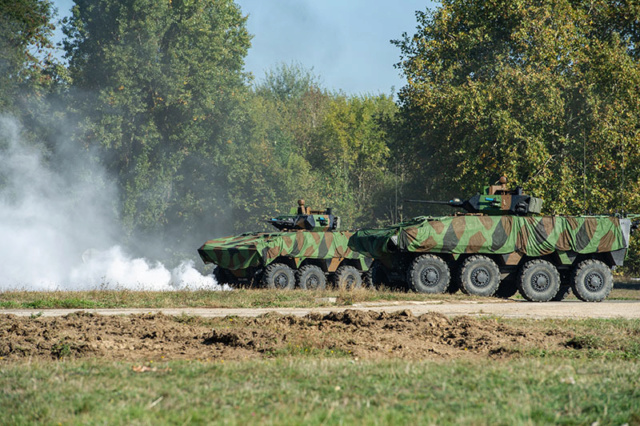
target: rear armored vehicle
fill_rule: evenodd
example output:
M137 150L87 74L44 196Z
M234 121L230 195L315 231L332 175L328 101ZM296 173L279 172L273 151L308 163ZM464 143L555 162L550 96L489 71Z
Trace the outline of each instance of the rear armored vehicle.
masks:
M437 217L423 216L382 229L360 230L350 239L350 247L375 259L371 269L373 285L405 286L410 290L427 293L455 292L459 289L471 295L510 297L519 291L526 300L540 302L563 299L572 289L576 297L584 301L603 301L613 288L612 268L623 264L632 231L638 227L638 214L626 217L604 216L540 216L543 200L523 193L522 188L508 189L504 176L498 184L487 187L480 193L467 200L456 199L446 202L418 201L428 203L444 204L464 209L465 213Z
M267 221L280 232L262 233L247 233L240 235L209 240L197 250L204 263L212 263L216 265L213 273L219 283L225 283L235 286L252 286L283 289L292 289L297 286L303 289L324 289L329 281L340 288L354 288L362 286L362 273L368 270L369 259L348 247L348 242L353 232L338 230L340 219L332 213L332 209L314 210L305 206L304 200L299 200L297 209L293 208L289 215L276 217Z

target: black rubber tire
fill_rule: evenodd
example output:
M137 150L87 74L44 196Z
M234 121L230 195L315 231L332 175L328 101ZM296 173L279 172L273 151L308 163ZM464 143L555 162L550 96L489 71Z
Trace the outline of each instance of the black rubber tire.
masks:
M367 272L362 273L362 282L364 287L371 290L377 290L377 289L373 284L372 276L370 271L365 271Z
M345 265L338 268L334 276L334 284L336 288L343 290L351 290L361 288L363 283L362 278L360 271L356 267Z
M212 273L213 277L219 285L228 284L226 271L222 268L219 266L215 266Z
M491 259L485 256L476 255L465 259L460 270L460 277L461 287L464 293L477 296L489 297L495 294L500 284L500 271L498 265Z
M326 277L324 273L321 268L315 265L305 265L298 270L296 274L296 281L299 288L306 290L324 290L326 287Z
M582 301L591 302L599 302L605 299L609 294L613 288L613 277L610 268L604 262L593 259L588 259L579 263L574 270L572 277L572 289L575 296Z
M454 294L463 289L460 280L459 266L455 264L449 264L450 272L450 282L448 287L446 293L450 294Z
M214 278L219 285L223 285L225 284L238 287L238 281L232 273L227 269L223 268L219 266L216 266L213 271L212 274Z
M515 295L518 291L518 285L516 280L512 279L506 279L501 281L496 292L495 292L494 296L500 298L506 299L510 298Z
M542 259L535 259L529 261L523 265L518 278L518 289L523 298L529 301L536 302L546 302L551 300L558 292L560 288L560 275L556 267L551 263Z
M407 282L409 289L420 293L437 294L441 294L446 292L449 286L451 277L449 268L446 262L437 256L429 254L425 254L414 259L407 272Z
M295 288L295 275L293 270L288 265L281 263L273 263L265 268L262 280L264 288L290 290Z
M561 285L559 290L557 294L550 300L553 301L561 301L563 300L571 294L571 286L563 285Z
M363 274L363 284L369 288L378 290L385 287L390 287L390 283L388 278L384 267L380 261L374 260L366 273Z

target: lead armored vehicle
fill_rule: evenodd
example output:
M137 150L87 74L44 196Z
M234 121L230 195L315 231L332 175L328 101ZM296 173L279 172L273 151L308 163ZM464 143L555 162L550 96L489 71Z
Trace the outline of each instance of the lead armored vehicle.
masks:
M602 216L540 216L543 200L523 193L522 188L508 189L504 177L495 185L485 187L482 192L464 201L457 199L446 202L430 202L465 209L464 213L438 217L423 216L382 229L360 230L350 239L350 247L375 259L371 269L373 285L405 286L410 290L427 293L455 292L459 288L464 292L472 295L509 297L519 291L526 300L540 302L562 299L571 289L578 298L584 301L603 301L613 288L611 268L623 264L627 251L632 230L638 227L638 215L626 217Z
M204 263L212 263L216 265L213 273L218 282L232 285L253 286L282 289L292 289L297 286L303 289L324 289L328 281L340 288L356 288L362 286L362 273L368 270L369 259L349 248L348 242L353 232L339 230L339 217L334 216L331 209L315 210L305 206L304 200L299 200L297 209L293 208L289 215L272 218L268 222L280 231L269 233L249 233L210 240L197 250Z

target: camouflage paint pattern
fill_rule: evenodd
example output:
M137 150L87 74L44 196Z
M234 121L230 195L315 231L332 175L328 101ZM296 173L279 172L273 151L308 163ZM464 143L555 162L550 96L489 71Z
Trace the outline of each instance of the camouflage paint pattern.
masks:
M332 215L324 214L323 215L315 214L311 215L302 214L298 215L293 215L281 216L270 219L268 222L280 229L285 228L288 230L304 230L318 232L325 232L334 230L336 227L336 223L337 219Z
M628 247L630 220L613 217L583 216L512 216L461 215L432 218L428 217L421 217L383 229L363 230L356 232L350 240L349 244L352 249L375 258L383 258L394 252L436 253L461 254L469 253L492 254L506 254L514 252L531 257L537 257L557 252L573 252L584 254L610 252Z
M364 266L364 256L349 248L348 242L353 233L347 231L337 232L313 232L300 230L289 232L263 233L250 233L207 241L198 251L204 263L213 263L230 270L240 270L255 267L265 267L281 256L295 259L297 266L305 259L359 259Z

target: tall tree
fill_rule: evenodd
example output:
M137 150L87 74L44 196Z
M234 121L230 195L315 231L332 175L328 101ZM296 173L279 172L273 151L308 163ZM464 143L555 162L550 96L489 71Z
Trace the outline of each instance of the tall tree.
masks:
M214 231L223 220L225 211L227 166L225 154L236 130L235 113L246 92L246 75L243 71L244 61L250 42L246 21L239 8L232 0L76 0L72 16L63 29L68 37L65 48L74 83L85 95L80 104L89 117L84 136L86 143L101 147L111 171L118 174L123 196L123 219L129 230L165 235L178 243L188 238L191 232L204 226Z
M49 0L0 0L0 111L10 111L15 113L24 108L28 101L35 97L41 96L48 88L58 80L61 69L53 57L53 46L51 39L54 28L53 21L55 13L52 4Z
M297 65L281 65L268 72L264 80L258 83L246 107L246 112L241 126L245 133L243 139L232 144L235 152L230 173L231 196L239 230L258 227L268 215L287 213L301 197L312 207L333 207L346 227L375 223L374 202L387 187L386 170L388 136L382 122L393 118L397 108L389 96L348 96L338 93L331 93L321 87L319 80L312 72Z
M370 225L375 222L373 202L378 192L385 190L385 176L389 174L386 163L389 157L388 136L382 123L386 120L391 120L397 109L392 99L386 95L372 96L353 96L349 97L338 95L332 101L322 123L315 132L309 155L310 162L314 168L321 171L329 178L331 183L327 188L327 196L340 208L347 225L354 226Z
M270 215L285 214L296 205L296 200L302 198L310 205L319 207L326 204L322 198L324 183L318 171L312 169L307 156L313 132L320 125L333 96L320 86L317 78L312 72L296 64L288 65L282 64L266 73L265 78L256 84L251 96L244 105L244 115L241 123L243 137L229 145L233 150L229 184L237 231L265 227L264 219Z
M634 2L606 0L476 0L445 0L439 8L429 13L417 12L418 32L396 42L402 53L401 68L408 80L399 95L407 143L396 148L414 154L406 157L404 167L414 170L412 190L430 196L466 195L503 174L545 200L546 212L566 213L640 210L640 126L640 68L638 51L640 10Z

